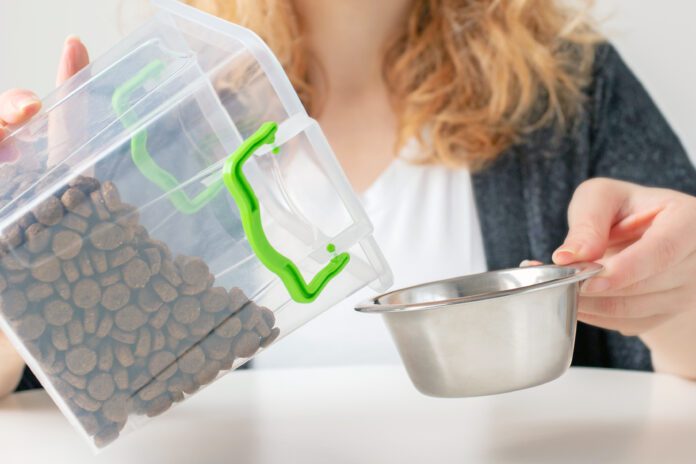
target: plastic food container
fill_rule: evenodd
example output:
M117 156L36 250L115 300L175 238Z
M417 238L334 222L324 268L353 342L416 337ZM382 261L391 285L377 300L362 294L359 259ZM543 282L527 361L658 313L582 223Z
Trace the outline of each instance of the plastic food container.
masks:
M0 260L0 324L62 411L95 448L102 448L149 417L157 416L222 375L238 367L327 308L367 285L380 292L391 284L391 274L371 234L373 228L350 187L317 123L309 118L276 58L262 41L250 31L173 1L157 0L155 17L45 99L43 111L0 143L0 177L2 252Z

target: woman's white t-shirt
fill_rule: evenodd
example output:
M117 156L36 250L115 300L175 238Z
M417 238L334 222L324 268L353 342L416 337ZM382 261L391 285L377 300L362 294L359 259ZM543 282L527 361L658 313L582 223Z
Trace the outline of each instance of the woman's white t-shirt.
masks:
M374 235L394 273L394 289L434 280L486 271L486 262L470 174L467 169L452 169L437 165L416 165L397 158L362 196L363 204L374 226ZM366 288L333 307L273 346L254 360L254 367L286 367L399 363L399 356L380 316L359 313L353 310L355 304L374 295L375 291Z

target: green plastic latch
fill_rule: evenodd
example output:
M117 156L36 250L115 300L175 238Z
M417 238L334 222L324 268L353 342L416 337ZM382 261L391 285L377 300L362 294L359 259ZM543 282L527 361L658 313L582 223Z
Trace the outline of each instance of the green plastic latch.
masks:
M170 173L158 165L152 158L147 149L147 131L143 129L134 134L131 140L131 157L135 165L144 176L164 191L174 206L183 214L193 214L215 198L225 185L238 207L245 233L253 251L263 264L280 278L293 300L300 303L310 303L317 298L329 282L343 270L350 260L350 255L345 252L336 255L334 244L327 244L327 251L334 255L327 265L317 273L311 281L307 283L296 265L288 258L276 250L269 242L263 229L258 200L242 169L243 165L255 151L265 144L274 142L278 124L267 121L229 156L224 165L222 178L215 181L193 199L180 189L180 182ZM129 110L129 102L133 92L148 79L159 75L165 68L163 61L155 60L144 68L131 79L117 88L112 98L112 104L123 125L127 128L134 126L137 122L135 113ZM277 147L272 150L275 155L279 152Z
M267 239L262 224L258 199L243 172L243 165L255 151L265 144L272 144L275 140L275 134L277 130L277 124L273 122L266 122L255 133L243 142L227 160L223 169L223 177L225 185L234 199L239 209L242 222L247 238L253 250L261 262L281 279L293 300L302 303L309 303L315 300L329 282L343 270L350 260L350 255L345 252L335 255L325 267L319 271L309 283L305 281L297 266L289 259L274 248ZM327 244L327 251L334 253L336 247L332 244Z
M141 173L149 180L166 192L173 205L181 212L187 214L192 214L198 211L218 195L224 186L222 179L218 179L209 185L194 198L190 198L180 187L180 182L170 173L158 165L152 158L147 148L147 131L143 129L134 134L131 140L131 156L132 160ZM136 116L134 112L129 110L130 98L134 91L148 79L158 76L165 69L165 64L159 60L155 60L141 70L138 74L116 89L112 98L112 104L123 125L128 129L136 124Z

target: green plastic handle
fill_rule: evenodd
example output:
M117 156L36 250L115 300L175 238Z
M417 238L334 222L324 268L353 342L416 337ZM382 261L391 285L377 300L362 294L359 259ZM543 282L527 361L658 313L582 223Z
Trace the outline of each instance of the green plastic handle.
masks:
M335 255L325 267L319 271L311 281L307 284L296 265L288 258L276 250L267 239L262 224L258 199L243 172L243 165L255 151L265 144L272 144L275 140L275 134L277 130L277 124L273 122L266 122L254 134L244 141L226 161L223 170L223 177L224 183L238 206L244 230L252 249L262 263L280 278L294 301L301 303L309 303L315 300L330 281L342 271L350 260L350 255L345 252ZM335 248L334 244L329 244L326 250L333 253Z
M147 131L142 129L131 137L131 157L134 163L141 173L149 180L166 192L173 205L181 212L187 214L194 214L218 195L224 186L222 179L215 180L195 197L191 199L180 187L180 183L177 178L157 164L150 155L147 146ZM155 60L146 66L132 78L117 88L112 97L112 106L126 128L133 127L137 121L135 113L129 110L130 98L134 91L150 78L158 76L165 69L165 64L159 60Z

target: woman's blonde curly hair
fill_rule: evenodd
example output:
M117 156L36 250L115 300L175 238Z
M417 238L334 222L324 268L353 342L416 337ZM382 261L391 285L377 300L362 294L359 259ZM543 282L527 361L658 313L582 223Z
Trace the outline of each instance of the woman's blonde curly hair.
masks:
M571 7L566 0L414 0L408 18L401 31L387 46L383 62L383 74L399 124L398 146L414 138L422 143L422 161L479 169L535 129L553 124L563 129L582 105L585 87L588 83L598 37L584 13L590 8L590 0L581 1L583 7ZM187 0L190 4L254 30L266 41L278 57L310 114L316 115L321 109L321 87L310 80L311 57L303 39L303 24L291 0Z

